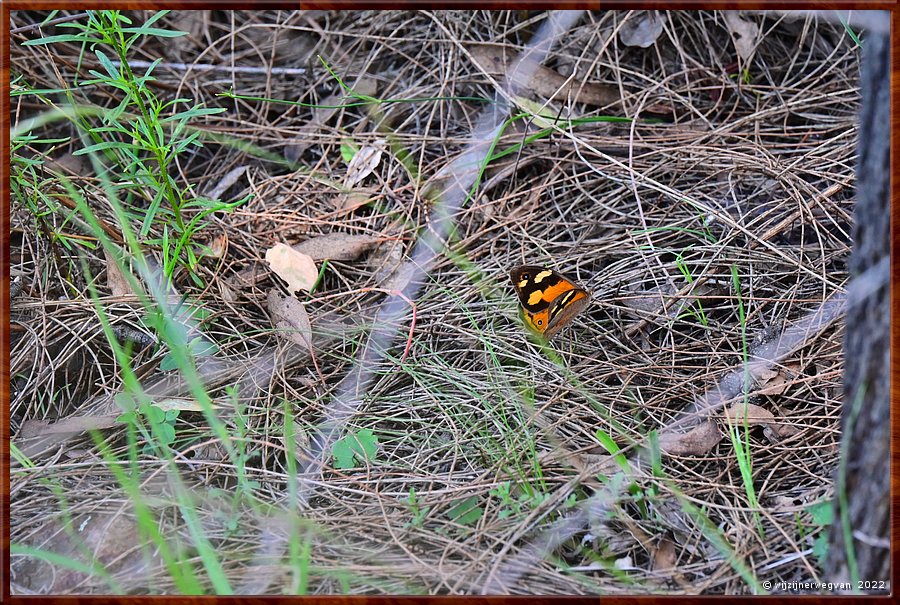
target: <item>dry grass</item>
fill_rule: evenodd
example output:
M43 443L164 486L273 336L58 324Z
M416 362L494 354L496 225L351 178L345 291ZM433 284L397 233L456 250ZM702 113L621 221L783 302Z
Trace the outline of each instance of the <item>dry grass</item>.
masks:
M502 12L223 13L170 14L162 23L194 34L174 41L147 40L133 50L135 60L161 58L155 92L230 109L197 121L198 128L298 160L300 171L261 159L226 141L180 157L176 177L207 193L236 166L247 169L222 199L254 198L233 212L213 215L202 237L227 236L227 253L199 265L202 289L182 275L174 287L211 313L198 327L219 345L211 396L227 404L226 385L238 383L241 415L222 415L247 452L241 470L215 440L201 414L181 413L178 436L197 439L169 465L154 458L140 458L142 484L163 534L196 556L165 474L177 467L232 588L246 592L296 590L287 557L291 530L310 547L306 589L313 593L479 593L519 555L524 568L499 589L513 594L746 593L752 589L678 498L700 507L759 582L811 580L820 572L811 548L819 532L805 507L830 498L838 441L842 360L842 322L831 322L785 353L748 398L795 432L778 439L753 426L748 438L761 534L729 439L704 451L663 457L664 481L636 457L652 431L664 432L743 362L741 324L731 271L737 269L750 347L771 341L845 288L855 162L858 50L842 27L807 16L796 21L753 15L763 34L743 82L721 13L670 13L660 38L648 49L625 47L615 32L638 13L589 13L555 46L544 66L581 81L612 85L622 104L600 109L558 97L552 106L564 116L627 115L665 107L662 122L582 123L530 143L490 165L475 196L454 216L457 237L435 258L415 302L415 325L408 359L400 363L411 314L401 317L392 347L364 369L372 374L341 434L370 428L380 439L376 459L354 470L325 469L309 475L302 507L291 499L283 434L285 399L298 429L313 436L359 356L383 294L366 288L396 289L397 267L410 255L437 206L422 190L463 150L485 104L467 99L397 103L324 111L215 96L230 87L239 95L322 103L342 91L315 57L321 54L346 83L380 99L493 96L502 77L480 71L463 51L476 41L521 50L546 16L542 13ZM103 252L67 249L47 233L90 234L60 210L40 217L13 199L12 273L23 285L12 301L11 416L14 437L25 421L97 414L122 387L121 370L105 338L78 258L86 258L100 289L102 308L116 327L153 339L135 302L109 295ZM88 524L83 539L127 591L175 590L157 555L140 558L131 522L92 540L90 523L133 518L134 510L90 440L82 436L33 457L34 469L12 468L12 542L75 554L60 527L68 516ZM384 241L356 260L329 262L322 284L306 305L316 331L316 362L283 350L266 309L267 292L278 285L261 264L266 248L335 232L376 236ZM558 358L529 342L518 321L507 270L523 263L550 265L593 291L594 303L553 342ZM13 36L12 68L36 88L59 88L78 64L78 46L20 47L31 31ZM375 201L351 210L340 209L344 138L363 146L387 137L391 148L360 188ZM106 581L72 573L53 575L27 556L13 556L13 588L17 592L110 590ZM629 449L636 473L623 483L597 478L598 428ZM580 509L564 505L571 495L580 502L602 495L604 515L574 526L550 554L537 551L552 523ZM98 217L117 231L115 216L92 174L76 167L73 177ZM137 344L130 363L145 384L159 380L166 347ZM451 506L473 495L484 511L469 525L448 517ZM495 490L509 480L514 500L530 489L544 494L516 509ZM174 62L253 67L243 73L183 69ZM25 96L13 105L13 124L43 109ZM500 139L498 150L520 143L525 132L519 121ZM63 158L78 147L34 147L21 152ZM256 266L263 278L243 287L234 276ZM127 456L121 429L107 430L118 456ZM118 102L95 90L82 98L104 107ZM35 13L17 12L13 29L40 21ZM253 493L233 498L242 481L253 481ZM408 501L411 487L420 501L421 519ZM49 127L49 134L73 134L69 124ZM760 393L773 380L787 380L783 389Z

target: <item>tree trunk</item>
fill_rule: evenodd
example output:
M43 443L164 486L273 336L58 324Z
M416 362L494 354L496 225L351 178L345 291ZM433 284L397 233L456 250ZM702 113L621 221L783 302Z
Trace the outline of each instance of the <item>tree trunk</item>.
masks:
M835 474L835 515L825 567L825 581L853 583L850 590L865 592L890 591L890 333L890 110L890 42L887 34L871 31L864 36L861 72L861 106L858 150L857 193L853 232L854 249L849 264L851 283L848 292L848 310L846 322L844 398L842 417L841 463ZM856 580L876 585L857 584Z

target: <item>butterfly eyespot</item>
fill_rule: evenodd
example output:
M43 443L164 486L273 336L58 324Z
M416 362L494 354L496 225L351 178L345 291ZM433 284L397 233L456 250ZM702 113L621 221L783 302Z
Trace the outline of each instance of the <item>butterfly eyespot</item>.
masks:
M543 320L537 320L537 325L543 325Z

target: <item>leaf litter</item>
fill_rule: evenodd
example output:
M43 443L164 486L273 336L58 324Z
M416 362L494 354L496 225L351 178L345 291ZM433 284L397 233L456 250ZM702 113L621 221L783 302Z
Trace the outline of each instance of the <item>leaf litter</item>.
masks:
M217 526L225 511L208 486L235 485L240 474L220 442L185 447L177 464L195 491L194 503L235 588L278 594L290 580L258 571L287 553L287 531L301 510L319 577L310 577L310 592L336 592L335 573L349 574L355 592L400 592L566 594L670 591L739 594L753 592L728 561L747 561L762 580L780 581L817 569L793 516L765 510L763 550L723 427L742 418L743 400L734 394L693 412L692 405L740 363L741 329L733 286L700 287L695 283L737 270L750 340L773 322L786 332L844 288L852 203L858 52L840 23L759 13L728 23L724 12L665 12L664 35L641 34L648 47L624 46L616 33L626 13L587 13L556 43L521 97L562 110L561 117L636 117L657 102L663 122L586 122L522 144L531 128L509 128L496 141L504 171L458 209L448 254L437 256L417 298L410 357L398 365L403 343L394 343L337 439L370 431L379 448L367 464L355 454L335 470L333 456L313 482L312 507L288 504L282 450L285 398L304 434L297 442L297 463L303 465L321 437L316 427L339 402L332 396L375 327L373 309L390 291L410 284L405 262L430 225L437 187L465 177L454 164L485 105L502 85L508 69L545 19L545 13L235 12L225 19L213 10L188 25L206 32L185 46L228 68L234 92L321 105L355 102L314 58L320 53L345 83L376 82L380 99L449 98L453 101L383 102L331 109L240 100L242 115L207 116L197 124L238 140L181 167L198 189L249 200L233 213L214 216L199 241L225 234L220 254L198 260L208 290L179 275L176 288L211 312L197 328L220 345L218 352L195 360L202 382L217 402L230 391L245 411L218 410L232 432L243 417L256 502L239 511L237 524ZM12 305L13 325L26 326L11 339L11 417L16 435L81 416L58 428L79 429L120 413L112 398L123 386L89 299L60 284L32 277L71 273L19 203L12 204L12 268L27 282ZM801 495L809 504L827 498L839 430L842 325L839 321L809 332L754 377L747 412L754 481L764 478L763 504ZM13 470L11 529L14 543L40 544L42 529L65 516L38 476L60 480L74 516L122 498L84 431L68 431L50 446L31 451L34 468ZM509 267L534 261L574 275L595 293L595 302L566 329L561 367L529 345L515 319L516 304L503 279ZM259 260L277 240L305 255L302 286L323 275L314 297L269 299L281 279ZM218 107L222 72L181 68L164 60L154 74L163 90ZM157 346L131 352L133 365L153 400L191 399L190 388L176 371L161 376ZM34 70L46 58L15 35L11 63L39 88L56 89L55 72ZM505 480L520 491L546 491L545 507L501 517L495 485ZM390 133L391 153L359 159L354 192L339 193L349 172L339 149L344 138L374 150ZM734 548L734 560L720 552L675 497L675 489L701 506ZM118 223L89 173L79 181L110 238ZM590 457L600 428L622 446L634 474L627 479L613 456ZM271 145L293 161L289 171L246 153L243 143ZM643 472L650 431L658 431L664 481ZM186 536L183 518L169 502L160 509L159 530L167 536ZM572 523L570 537L543 541L554 521L597 510L593 523ZM124 324L142 322L137 309L113 304L107 310ZM165 571L150 561L154 591L174 591ZM210 435L193 414L182 414L175 429ZM46 47L64 55L62 74L80 64L76 48ZM165 46L149 37L135 47L148 56L166 56ZM729 76L736 56L747 63L739 91ZM141 591L148 583L111 567L119 582ZM56 587L68 592L103 590L80 580ZM322 378L312 378L309 341L314 341ZM409 502L410 489L431 513L417 517ZM466 502L466 525L444 513ZM628 583L608 570L617 561L628 569ZM22 11L11 15L13 28L29 24ZM101 430L115 440L123 434L115 425ZM106 262L101 252L87 252L98 267ZM70 458L59 452L87 451L88 457ZM798 44L813 31L817 45ZM163 238L155 224L148 237Z

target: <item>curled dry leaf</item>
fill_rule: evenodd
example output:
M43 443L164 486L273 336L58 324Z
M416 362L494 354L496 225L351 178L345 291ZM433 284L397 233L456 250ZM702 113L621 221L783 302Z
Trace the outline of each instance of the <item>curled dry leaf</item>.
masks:
M310 292L319 274L315 264L310 256L281 243L278 243L266 252L266 260L274 273L287 282L289 290L293 293L299 290Z
M311 327L308 315L303 304L292 296L282 297L276 290L270 290L267 300L268 308L272 316L273 322L278 331L279 337L286 339L302 347L307 350L311 350Z
M798 427L777 421L771 412L757 405L739 402L724 410L729 422L743 424L746 416L746 423L751 426L763 425L766 429L764 433L770 442L776 442L800 432Z
M371 145L363 147L353 157L348 166L347 173L345 180L345 186L350 189L361 182L368 176L373 173L380 163L386 143L385 139L379 139Z
M778 395L783 393L789 385L788 380L782 373L774 373L776 374L764 382L764 386L757 391L758 394L763 395Z
M692 589L692 585L677 568L678 553L676 544L671 540L667 538L662 538L653 550L651 566L652 570L656 572L663 572L668 575L668 579L674 580L680 587L688 592L692 592L697 593L696 589Z
M671 455L702 455L708 453L721 439L722 435L716 423L712 420L708 420L686 433L664 432L659 435L659 442L661 450Z
M727 27L731 36L737 53L744 61L748 61L758 44L759 26L753 21L742 18L738 11L723 11L722 13Z
M311 238L291 247L297 252L307 255L314 261L319 261L327 259L344 261L353 260L376 246L383 239L372 236L337 233L333 233ZM229 290L227 296L231 296L231 300L236 299L236 290L243 290L253 286L265 277L265 272L259 271L258 265L254 264L249 267L240 271L229 279Z

